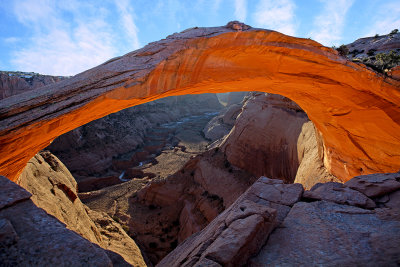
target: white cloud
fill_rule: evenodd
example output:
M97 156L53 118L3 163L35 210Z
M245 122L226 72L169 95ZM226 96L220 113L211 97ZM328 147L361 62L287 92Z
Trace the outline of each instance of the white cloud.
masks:
M310 34L311 38L321 43L326 46L338 45L340 40L342 39L342 35L345 23L346 15L348 11L353 4L355 0L321 0L324 6L322 11L314 20L314 28Z
M8 44L13 44L19 41L20 39L16 37L7 37L9 38L4 38L3 41Z
M235 0L235 10L234 14L236 19L242 22L243 22L246 20L247 14L247 1L245 0Z
M107 21L108 10L98 6L96 1L81 2L73 0L73 5L63 1L56 2L47 0L20 0L15 2L14 12L18 21L23 24L32 32L31 37L27 43L22 49L16 50L12 53L13 57L11 62L17 70L38 72L43 74L62 75L73 75L100 64L124 51L120 51L121 44L115 29L114 21ZM138 48L139 44L136 26L133 19L134 14L132 9L127 1L119 1L118 7L121 19L121 26L125 31L131 43L130 50ZM34 12L28 13L32 6Z
M290 35L294 35L296 31L294 20L294 11L296 6L293 1L289 0L260 0L260 1L257 7L258 11L254 13L255 26L266 28L284 33Z
M117 6L121 16L122 25L123 25L126 31L126 33L130 40L132 44L132 49L138 49L140 46L138 36L138 30L133 17L134 11L129 2L129 0L116 0L115 3Z
M372 21L376 21L369 29L366 36L371 36L377 34L377 33L382 35L390 33L394 29L400 29L400 5L396 2L390 2L379 6L381 7L376 11L376 17Z

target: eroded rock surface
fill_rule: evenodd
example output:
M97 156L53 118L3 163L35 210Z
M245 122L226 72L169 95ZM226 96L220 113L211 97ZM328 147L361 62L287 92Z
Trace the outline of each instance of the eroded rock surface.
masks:
M0 71L0 99L7 98L11 96L16 95L50 84L66 79L67 77L59 76L41 75L37 73L12 72Z
M106 214L89 210L80 200L77 196L77 183L63 163L48 151L42 151L31 159L18 180L18 183L32 194L31 200L36 205L52 215L66 225L66 227L72 230L91 242L98 245L103 248L113 263L125 266L130 264L136 266L146 266L139 249L134 241L125 232L121 226ZM20 194L24 196L27 194Z
M246 266L339 266L361 265L366 266L396 266L400 260L399 252L400 220L398 203L400 198L397 190L375 199L376 205L365 195L342 184L334 183L318 184L310 191L304 191L300 184L286 185L280 180L270 179L261 177L231 206L222 213L204 229L188 238L162 260L157 266L240 266L246 264ZM242 230L243 236L237 237L235 231L223 231L232 218L243 218L238 213L250 215L264 210L271 214L275 214L274 223L269 225L268 231L255 238L250 238L253 225L249 224L251 229ZM242 251L247 249L253 253L241 255L240 261L235 258L237 247L235 242L219 242L220 238L224 240L238 240ZM367 176L355 177L356 182L380 180L381 173ZM266 244L260 244L259 238L266 240ZM315 200L310 202L310 197ZM386 174L392 176L398 174Z
M257 204L253 195L249 196L248 190L227 209L216 218L203 230L187 239L172 252L165 257L157 266L241 266L246 264L248 258L259 250L268 237L269 233L273 230L276 224L276 210L270 208L264 205Z
M134 184L147 183L146 179L134 180L109 188L80 195L90 208L107 213L114 217L118 217L121 223L129 228L129 233L143 248L152 263L156 263L188 237L204 228L219 214L228 207L255 181L255 177L239 169L232 167L220 151L213 149L191 159L177 172L164 179L155 178L142 189Z
M396 171L400 168L400 147L399 143L400 127L398 118L400 102L400 82L376 73L362 65L357 65L338 55L337 51L323 46L311 40L291 37L272 31L242 26L238 27L218 27L189 29L107 62L64 81L0 101L0 115L2 122L0 129L0 173L15 181L28 160L58 136L91 121L122 109L167 96L194 93L238 91L265 91L282 94L298 103L307 113L324 139L324 160L329 172L344 181L361 174Z
M67 266L85 266L89 263L93 266L113 266L113 261L108 257L107 253L111 253L118 262L127 265L122 257L110 251L108 252L97 245L90 242L74 232L66 228L65 225L52 216L50 216L43 210L39 208L29 199L14 201L16 197L11 197L6 202L12 205L4 205L3 199L0 211L0 262L5 266L52 266L56 265ZM19 192L26 197L29 193L3 176L0 176L0 195L6 195L8 191Z
M308 189L318 182L339 181L336 177L329 173L323 162L324 152L323 142L313 124L301 108L294 102L282 96L255 92L249 95L244 104L241 112L234 123L234 127L222 143L221 148L226 154L230 163L247 171L256 176L264 175L276 179L280 179L289 183L295 182L300 183Z
M367 175L355 177L349 181L345 183L345 185L355 190L359 191L369 197L378 197L392 192L400 189L400 173L395 173L391 174L385 174Z
M125 154L146 153L153 154L162 149L168 142L168 132L161 133L155 143L161 147L143 147L145 143L149 143L153 141L148 135L150 130L155 129L158 125L176 121L183 117L203 114L207 112L218 112L222 107L214 93L198 95L175 96L133 107L105 117L73 130L57 138L47 148L65 164L77 180L84 183L87 188L90 179L109 177L109 185L118 183L118 177L122 171L128 169L121 166L124 162L118 159ZM125 159L125 164L131 167L138 165L140 161L145 161L148 157ZM114 180L110 177L114 175ZM111 171L119 171L114 173Z

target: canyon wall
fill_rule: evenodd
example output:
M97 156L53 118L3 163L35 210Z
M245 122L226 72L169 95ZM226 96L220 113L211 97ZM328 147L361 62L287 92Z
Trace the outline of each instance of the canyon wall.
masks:
M248 96L236 120L232 129L222 142L221 149L226 155L228 161L235 166L247 171L256 177L263 176L282 180L287 183L300 182L308 189L318 182L339 181L336 177L330 174L324 165L324 145L319 133L308 118L306 113L294 102L280 95L269 94L254 92ZM230 114L229 109L225 117Z
M0 99L7 98L11 96L16 95L50 84L63 80L69 77L58 76L42 75L35 73L18 72L14 72L0 71Z
M181 117L202 114L206 112L218 112L222 107L215 94L202 94L200 95L194 95L174 96L158 100L123 110L92 122L75 129L55 139L47 148L60 159L75 176L89 176L97 174L104 174L107 169L111 168L115 157L133 151L142 146L147 139L146 132L155 126L177 120Z
M272 31L252 28L241 23L230 23L226 27L194 28L178 33L121 57L112 59L105 63L61 82L0 101L0 117L2 121L0 128L0 173L15 181L28 160L58 136L79 126L119 110L167 96L175 95L237 91L261 91L281 94L295 101L306 112L324 139L324 164L330 172L344 182L357 174L397 171L400 167L400 111L400 82L376 73L361 64L353 63L342 57L334 50L323 46L311 40L291 37Z

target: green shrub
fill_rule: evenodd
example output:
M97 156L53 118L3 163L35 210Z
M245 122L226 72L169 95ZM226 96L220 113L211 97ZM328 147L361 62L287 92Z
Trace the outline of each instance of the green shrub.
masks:
M400 31L397 29L395 29L391 31L390 34L391 35L396 34Z
M389 52L391 53L380 53L375 56L376 58L376 60L375 65L382 71L380 72L384 72L385 69L390 69L400 64L400 54L397 54L393 51Z
M375 49L370 49L369 51L368 49L367 55L369 56L373 56L374 54L377 50Z
M339 53L339 54L343 56L347 56L349 52L349 50L347 46L346 45L342 45L336 49Z

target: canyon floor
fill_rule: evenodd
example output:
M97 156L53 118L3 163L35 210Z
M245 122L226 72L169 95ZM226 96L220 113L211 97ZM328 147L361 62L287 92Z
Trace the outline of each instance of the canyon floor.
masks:
M92 209L106 212L113 216L117 213L126 214L129 207L128 201L139 190L149 183L162 180L177 172L192 158L206 151L208 146L211 142L205 138L202 131L211 118L217 113L208 112L201 115L196 115L185 117L179 120L162 124L149 130L146 134L146 140L143 147L150 145L162 148L158 155L153 154L154 157L147 158L144 162L140 162L139 165L133 168L139 173L151 173L153 177L151 177L124 179L121 172L120 179L124 181L118 185L109 186L99 190L79 194L82 201ZM120 158L130 158L136 152L131 152L120 156ZM112 170L106 174L116 174Z

